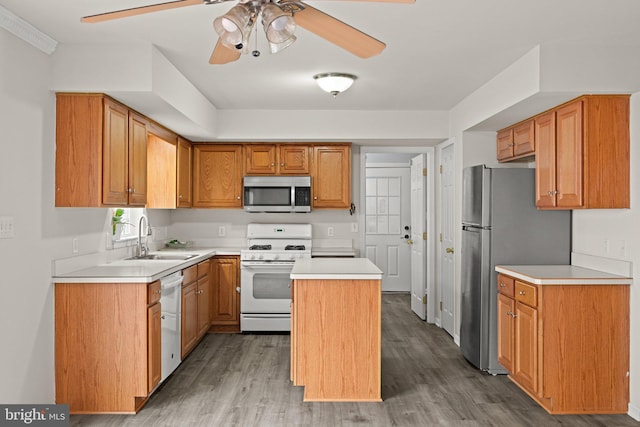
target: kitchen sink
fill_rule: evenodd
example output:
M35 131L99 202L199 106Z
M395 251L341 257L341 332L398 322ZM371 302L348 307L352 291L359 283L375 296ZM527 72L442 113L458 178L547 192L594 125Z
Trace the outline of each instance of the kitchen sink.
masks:
M126 258L126 260L156 260L160 261L175 260L187 260L192 258L198 256L197 254L147 254L149 255L135 256L130 258Z

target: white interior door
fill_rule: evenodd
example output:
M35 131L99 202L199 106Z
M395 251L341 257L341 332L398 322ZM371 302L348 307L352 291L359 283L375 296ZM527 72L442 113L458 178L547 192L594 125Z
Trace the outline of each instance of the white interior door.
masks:
M383 271L382 282L382 291L410 292L410 272L410 248L408 242L410 238L410 169L397 167L383 168L366 167L365 202L365 255Z
M425 200L426 182L425 155L421 154L411 159L411 226L410 230L411 266L411 308L421 319L426 320L427 295L428 296L425 277L426 263L426 219L426 205Z
M440 212L441 224L441 241L439 257L440 258L441 286L440 294L441 296L441 325L453 338L455 335L454 329L455 325L455 304L454 297L455 293L454 284L455 264L454 249L455 227L455 192L454 157L454 144L448 144L441 152L441 178L440 182L441 198Z

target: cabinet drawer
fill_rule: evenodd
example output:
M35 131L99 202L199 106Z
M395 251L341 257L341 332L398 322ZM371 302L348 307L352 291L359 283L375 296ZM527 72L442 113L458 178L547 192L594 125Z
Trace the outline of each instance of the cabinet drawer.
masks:
M210 260L207 260L197 264L197 278L201 278L209 274L210 266Z
M183 270L183 280L182 285L184 286L189 284L193 282L197 279L198 268L197 264L187 268Z
M149 284L147 290L147 303L148 305L152 305L159 301L161 296L161 285L159 280Z
M515 299L531 307L536 308L537 306L537 287L535 286L518 281L515 281Z
M503 294L512 298L514 297L514 285L515 279L511 277L502 274L498 274L497 285L499 293Z

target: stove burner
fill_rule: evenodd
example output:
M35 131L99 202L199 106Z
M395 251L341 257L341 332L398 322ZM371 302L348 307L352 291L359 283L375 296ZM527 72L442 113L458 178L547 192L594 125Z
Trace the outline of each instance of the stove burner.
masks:
M305 250L305 245L286 245L284 249L287 250Z
M271 250L272 246L271 244L265 244L263 245L253 245L249 247L249 250Z

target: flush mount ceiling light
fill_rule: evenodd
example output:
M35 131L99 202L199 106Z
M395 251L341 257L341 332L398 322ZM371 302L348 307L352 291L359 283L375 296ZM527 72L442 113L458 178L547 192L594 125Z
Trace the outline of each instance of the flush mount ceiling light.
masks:
M313 77L321 89L331 94L335 97L340 93L345 91L350 88L354 81L357 77L355 75L344 73L321 73L323 74L318 74Z

